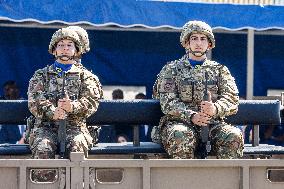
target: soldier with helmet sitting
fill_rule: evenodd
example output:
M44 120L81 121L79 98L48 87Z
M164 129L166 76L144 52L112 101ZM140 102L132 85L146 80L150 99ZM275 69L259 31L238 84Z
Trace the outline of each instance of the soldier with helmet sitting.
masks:
M155 130L156 132L152 135L154 139L159 139L156 133L161 135L160 140L169 156L176 159L185 158L189 159L198 157L198 151L202 140L200 140L201 136L202 127L209 127L208 137L211 144L211 149L207 149L210 155L215 155L220 159L226 158L228 159L241 157L243 153L243 138L240 130L224 122L224 118L237 112L239 102L238 91L234 78L230 73L227 67L216 62L207 59L206 52L215 47L215 39L211 27L203 21L190 21L184 25L180 38L181 45L185 48L186 53L181 59L169 62L162 69L154 86L154 92L153 97L160 100L161 109L165 115L160 121L160 125ZM209 96L205 101L204 96Z
M66 158L68 158L71 152L84 152L86 157L89 149L93 143L93 139L88 130L86 124L86 118L96 112L99 105L99 101L102 97L102 92L101 85L97 77L80 64L78 63L82 54L89 51L89 43L87 31L77 26L59 29L52 36L49 47L49 53L55 56L55 61L51 64L42 69L37 70L34 74L29 83L28 94L28 103L30 111L35 116L34 126L30 134L29 140L30 148L32 152L32 157L36 159L42 159L55 158L55 154L57 150L58 135L57 134L59 126L58 123L59 120L66 120ZM62 98L63 85L65 95Z

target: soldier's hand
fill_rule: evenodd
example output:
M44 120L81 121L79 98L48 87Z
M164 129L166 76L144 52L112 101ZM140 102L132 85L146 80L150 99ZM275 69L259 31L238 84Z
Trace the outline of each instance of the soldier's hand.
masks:
M215 106L214 105L214 104L211 99L211 94L212 93L208 92L208 101L202 101L201 104L201 112L202 112L212 117L216 114L216 110L217 111Z
M67 115L66 114L65 110L59 107L58 106L55 110L53 117L54 120L61 120L65 119Z
M209 124L210 118L208 115L202 112L197 112L199 113L194 114L191 119L191 122L196 125L201 126L207 126Z
M217 111L215 106L214 103L206 101L202 101L201 104L201 112L205 113L206 114L211 117L212 117L216 114L216 110Z
M72 102L69 98L68 93L65 98L61 99L58 100L58 107L62 108L64 110L69 113L73 111L73 107L71 102Z

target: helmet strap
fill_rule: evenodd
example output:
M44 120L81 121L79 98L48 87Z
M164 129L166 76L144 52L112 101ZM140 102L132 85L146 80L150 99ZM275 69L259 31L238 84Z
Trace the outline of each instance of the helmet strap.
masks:
M63 55L59 56L56 56L56 59L60 59L62 61L66 61L75 59L74 58L74 56L70 56Z
M197 57L201 57L208 52L208 49L205 49L207 50L203 52L197 51L192 51L191 47L190 49L189 47L188 52L190 53Z
M57 55L56 51L54 55L56 59L60 59L61 61L76 60L76 54L72 55L74 56L61 55Z

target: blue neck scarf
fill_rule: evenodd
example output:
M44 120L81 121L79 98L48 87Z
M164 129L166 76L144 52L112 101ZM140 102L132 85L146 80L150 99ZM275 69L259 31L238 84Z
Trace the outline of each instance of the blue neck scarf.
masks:
M190 64L194 67L197 65L202 65L205 60L205 59L201 61L197 61L195 60L189 59Z
M62 76L62 73L65 72L66 72L71 69L71 68L73 64L63 64L56 61L55 61L53 65L53 67L56 71L59 76Z

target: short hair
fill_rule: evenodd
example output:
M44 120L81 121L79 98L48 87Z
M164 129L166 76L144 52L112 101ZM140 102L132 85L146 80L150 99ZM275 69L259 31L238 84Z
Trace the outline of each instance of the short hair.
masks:
M127 142L129 141L129 139L126 134L122 133L121 133L117 135L116 138L116 142L118 142L119 137L124 137Z
M14 85L17 86L16 81L12 80L10 80L6 81L3 85L3 88L7 87L5 86L10 86Z
M112 93L112 98L115 99L123 99L124 97L123 91L120 89L115 89Z
M142 93L138 93L135 97L135 99L146 99L146 95Z

